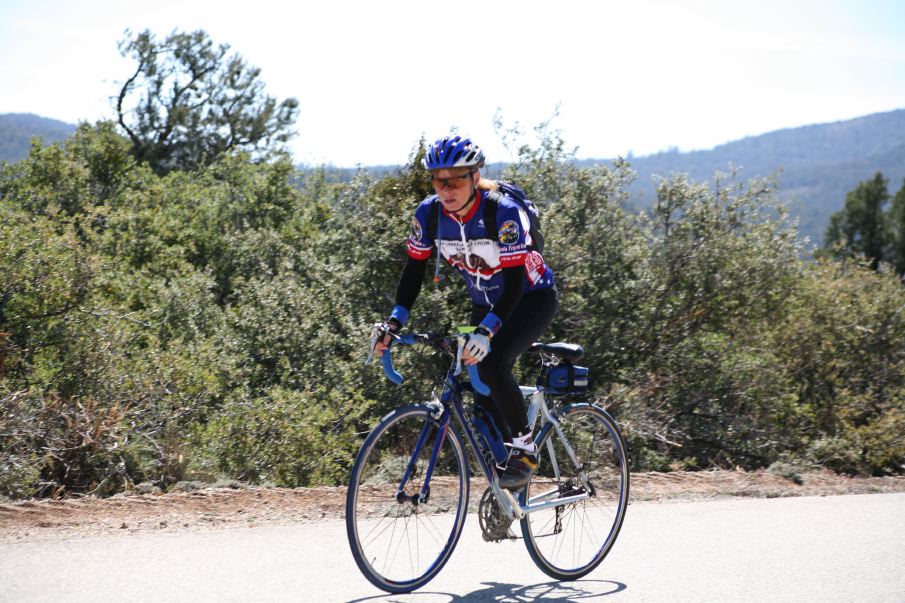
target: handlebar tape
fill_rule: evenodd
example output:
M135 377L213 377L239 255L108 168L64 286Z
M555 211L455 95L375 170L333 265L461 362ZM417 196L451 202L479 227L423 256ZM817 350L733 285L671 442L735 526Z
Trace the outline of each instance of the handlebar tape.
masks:
M485 396L490 396L490 388L480 379L477 368L477 365L468 365L467 369L472 387L478 393Z
M392 356L389 349L381 355L381 360L384 371L388 378L393 382L400 385L405 381L403 375L396 371L393 365ZM467 370L472 387L477 393L486 396L490 396L490 388L480 379L476 365L468 365ZM403 336L399 339L403 343L411 343L414 339L408 342L407 337Z

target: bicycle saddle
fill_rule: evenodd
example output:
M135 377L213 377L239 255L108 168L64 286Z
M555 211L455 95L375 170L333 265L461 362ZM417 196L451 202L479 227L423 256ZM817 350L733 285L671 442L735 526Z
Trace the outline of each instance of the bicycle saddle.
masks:
M531 345L530 350L535 352L539 352L551 354L569 361L577 361L583 356L584 350L580 345L560 342L548 344L536 342Z

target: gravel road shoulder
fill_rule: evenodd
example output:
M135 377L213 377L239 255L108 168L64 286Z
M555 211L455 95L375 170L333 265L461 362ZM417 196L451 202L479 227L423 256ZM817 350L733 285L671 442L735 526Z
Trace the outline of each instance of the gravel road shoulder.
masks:
M345 495L344 487L288 488L206 488L162 494L125 494L103 499L90 497L0 503L0 543L27 542L80 538L113 534L188 531L314 522L342 518ZM762 498L905 492L905 476L851 478L826 471L782 476L764 471L748 472L715 470L695 472L641 473L632 474L631 501L677 502L739 497ZM474 480L472 501L478 499L485 486Z

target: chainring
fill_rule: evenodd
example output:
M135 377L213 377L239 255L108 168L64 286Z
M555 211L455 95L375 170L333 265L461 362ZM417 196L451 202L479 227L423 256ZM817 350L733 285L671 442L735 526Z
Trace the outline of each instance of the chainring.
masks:
M479 503L478 514L483 539L488 542L499 542L506 539L517 539L510 529L514 520L507 517L503 512L489 487L484 492Z

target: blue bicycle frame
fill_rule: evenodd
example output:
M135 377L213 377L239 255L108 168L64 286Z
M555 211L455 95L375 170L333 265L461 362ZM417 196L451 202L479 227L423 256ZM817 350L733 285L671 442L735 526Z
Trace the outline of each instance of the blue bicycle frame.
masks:
M611 549L623 521L628 501L628 449L617 425L605 410L592 403L547 400L564 392L548 390L542 381L535 387L521 386L522 396L527 400L530 431L537 429L538 470L527 485L515 492L501 487L497 467L504 456L489 449L476 417L470 414L465 391L490 395L474 364L466 366L467 378L462 373L462 359L466 336L462 335L390 334L390 345L380 357L388 379L400 385L404 380L392 365L392 345L423 343L454 357L444 379L428 402L403 406L386 414L362 444L352 470L346 502L347 532L354 559L367 579L387 592L410 592L431 580L447 562L462 533L474 474L468 461L469 444L489 486L482 496L477 513L485 541L516 537L510 527L519 520L527 550L538 567L552 578L574 580L595 569ZM576 345L536 343L530 348L541 355L542 372L564 360L577 360L584 351ZM371 354L378 349L377 342L388 335L386 324L378 324L371 333Z
M480 380L476 365L467 365L469 383L460 382L460 358L457 356L447 373L444 387L439 399L443 411L439 417L439 434L434 444L419 499L419 503L425 501L428 495L430 480L450 423L450 418L454 415L477 458L479 464L489 485L498 495L507 498L512 517L519 517L521 513L517 503L508 491L499 488L495 470L482 453L483 447L479 444L471 422L466 417L462 401L462 393L471 390L484 395L490 395L489 387ZM406 500L403 487L408 481L417 459L435 424L428 422L422 429L405 472L397 491L397 500ZM404 382L404 378L393 366L391 354L389 350L382 355L381 359L385 373L391 381L400 384ZM405 334L396 337L394 343L409 345L421 342L420 338L413 334Z

